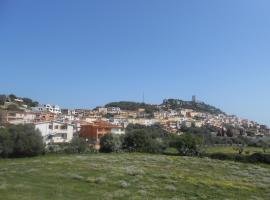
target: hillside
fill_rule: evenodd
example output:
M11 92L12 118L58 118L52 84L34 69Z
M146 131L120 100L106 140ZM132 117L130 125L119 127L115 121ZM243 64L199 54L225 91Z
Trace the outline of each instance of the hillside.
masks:
M69 200L78 199L82 200L95 199L159 199L217 199L221 200L230 199L244 200L249 199L268 199L270 195L270 170L269 166L265 166L213 160L201 158L181 157L159 155L139 154L92 154L90 155L49 155L40 157L19 159L4 160L0 160L1 170L0 187L1 199L10 200L15 200L19 199L24 200L34 199L45 200L55 199L62 200Z
M12 94L8 95L2 94L0 94L0 109L14 110L18 111L22 110L26 108L29 108L37 106L40 103L38 102L26 97L17 97L16 95Z
M119 102L112 102L105 105L105 107L118 107L122 110L125 110L136 111L141 108L144 109L145 109L146 113L151 113L158 110L156 106L154 105L149 104L141 103L126 101L121 101Z
M217 115L220 114L224 114L226 113L217 108L213 106L200 102L185 101L177 99L167 99L163 101L163 102L160 106L166 107L168 109L191 109L195 111L208 113ZM105 107L118 107L122 110L127 110L136 111L140 108L141 108L145 109L147 113L153 113L153 112L158 110L158 106L144 103L140 103L127 101L121 101L119 102L112 102L105 105Z
M172 109L191 109L200 112L204 112L212 114L224 114L226 113L217 108L213 106L206 104L203 102L184 101L183 100L175 99L167 99L165 100L164 100L162 105Z

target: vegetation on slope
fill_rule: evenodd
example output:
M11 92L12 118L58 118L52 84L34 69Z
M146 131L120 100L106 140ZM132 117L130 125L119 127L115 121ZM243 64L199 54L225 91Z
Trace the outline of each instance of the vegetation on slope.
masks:
M167 99L165 100L164 100L162 105L168 107L166 108L175 109L191 109L195 111L202 112L204 112L212 114L225 114L224 112L217 108L213 106L206 104L202 102L185 101L177 99Z
M118 107L122 110L137 111L139 109L145 109L145 112L148 113L153 113L153 112L158 110L156 106L154 105L142 103L133 102L125 101L121 101L119 102L112 102L105 105L105 107Z
M22 105L27 105L28 108L33 107L38 106L39 103L38 102L26 97L17 97L16 95L12 94L8 95L0 95L0 106L5 104L6 100L7 101L11 103L15 103L13 105L21 106ZM15 100L18 99L22 100L22 102L19 102Z
M224 112L217 108L213 106L200 102L185 101L176 99L165 99L161 105L161 106L165 106L165 108L170 109L191 109L195 111L202 112L204 112L212 114L225 114ZM140 108L144 108L147 114L148 113L153 113L153 112L158 110L158 107L154 105L142 103L133 102L125 101L121 101L119 102L114 102L106 104L105 107L118 107L122 109L123 110L127 110L136 111Z

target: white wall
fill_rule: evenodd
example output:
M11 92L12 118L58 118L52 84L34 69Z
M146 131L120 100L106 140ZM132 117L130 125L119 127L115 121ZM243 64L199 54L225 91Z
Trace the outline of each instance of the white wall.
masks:
M43 122L45 123L40 123L35 125L35 126L41 133L45 140L45 143L48 144L49 142L58 143L62 143L71 142L72 139L74 134L75 130L73 125L56 122ZM59 128L63 125L67 125L67 129L63 129ZM66 134L66 139L62 137L61 138L61 134ZM48 136L52 134L52 138L51 139L47 139L47 135ZM49 129L49 126L52 125L52 129ZM58 129L55 128L55 126L58 126Z

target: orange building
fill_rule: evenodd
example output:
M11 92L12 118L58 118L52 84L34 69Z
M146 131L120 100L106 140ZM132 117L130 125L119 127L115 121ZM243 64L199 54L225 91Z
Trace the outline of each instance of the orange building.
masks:
M111 134L112 130L112 129L121 128L123 127L115 125L114 125L108 122L99 120L92 123L84 124L81 125L80 134L79 133L80 137L82 137L88 139L88 140L93 142L96 145L100 144L99 143L99 139L103 136L107 134Z

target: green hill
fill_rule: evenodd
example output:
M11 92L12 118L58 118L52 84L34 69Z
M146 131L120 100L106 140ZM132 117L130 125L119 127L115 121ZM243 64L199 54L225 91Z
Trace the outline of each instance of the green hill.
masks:
M151 113L158 110L158 108L154 105L149 104L141 103L126 101L121 101L119 102L112 102L105 105L105 107L118 107L122 110L125 110L136 111L141 108L144 109L145 109L146 113Z
M159 106L163 106L170 109L191 109L195 111L202 112L204 112L212 114L225 114L224 112L217 108L213 106L200 102L185 101L177 99L167 99L163 101L163 103ZM141 108L145 109L147 113L152 113L155 111L159 111L158 106L144 103L140 103L127 101L120 101L118 102L112 102L105 105L105 107L118 107L122 110L127 110L136 111L140 108Z
M177 109L191 109L200 112L204 112L212 114L226 114L223 111L213 106L206 104L203 102L184 101L183 100L175 99L174 99L168 99L164 100L162 105L168 107L166 108Z

